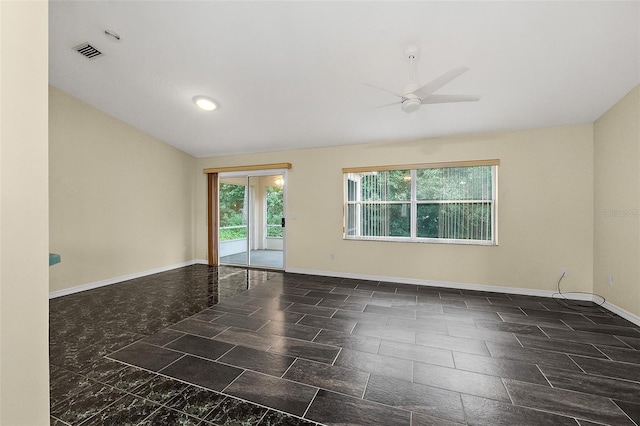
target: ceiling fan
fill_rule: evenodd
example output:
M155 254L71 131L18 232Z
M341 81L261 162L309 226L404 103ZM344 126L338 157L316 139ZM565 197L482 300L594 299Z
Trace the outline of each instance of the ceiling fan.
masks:
M417 46L408 46L405 50L405 56L410 63L409 83L404 88L401 94L395 92L366 82L364 84L397 96L401 99L395 102L377 107L378 108L395 105L401 105L401 109L406 113L412 113L418 110L422 104L429 104L459 102L471 102L480 100L479 96L465 95L453 95L435 94L433 93L465 72L470 69L465 66L459 66L445 73L428 83L422 86L417 86L415 74L415 63L419 54L419 50Z

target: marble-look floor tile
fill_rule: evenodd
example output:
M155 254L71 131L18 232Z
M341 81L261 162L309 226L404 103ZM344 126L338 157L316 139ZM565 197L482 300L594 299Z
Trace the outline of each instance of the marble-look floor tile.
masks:
M417 412L444 419L461 422L465 420L459 393L424 385L372 374L366 388L364 399L411 411Z
M273 410L269 410L263 417L258 424L258 426L317 426L317 423L309 421L280 412Z
M100 383L96 383L84 389L81 394L76 394L57 404L51 410L51 415L61 420L71 424L79 424L97 414L105 408L126 395L125 393L110 386Z
M182 392L167 402L166 406L175 410L180 411L201 419L205 419L209 413L210 413L226 398L223 394L211 391L194 386L189 386Z
M397 378L408 381L412 381L412 373L413 365L412 361L357 351L343 349L336 359L334 365L346 368Z
M369 378L369 373L362 372L350 369L305 360L301 359L297 359L286 372L283 378L317 387L357 397L362 397L365 386Z
M576 422L573 418L552 413L500 402L494 400L463 394L462 398L468 426L538 426L542 425L565 426L576 426Z
M506 402L510 402L510 399L500 378L493 376L461 370L416 362L414 363L413 378L413 382L458 392Z
M166 407L162 407L152 414L136 426L196 426L202 424L201 420L178 411L176 411Z
M206 420L216 425L226 426L239 425L257 425L260 420L266 413L268 409L230 397L226 397L215 407L207 417Z
M79 393L92 386L95 382L84 376L62 369L60 369L50 380L50 402L51 406L61 402L73 395Z
M82 424L82 426L120 426L126 424L136 424L146 418L161 407L157 404L132 395L126 395L109 406Z
M188 355L179 360L160 371L160 373L177 379L213 390L221 391L242 373L242 369L226 365L212 361Z
M584 393L552 388L505 379L505 384L514 404L521 406L553 412L564 415L607 424L613 424L621 426L626 425L633 426L633 422L608 398L591 395Z
M320 390L314 399L304 417L327 426L338 425L395 426L410 426L410 412L352 397L324 390Z
M134 395L162 404L167 402L177 395L184 391L188 385L179 381L169 378L157 375L156 377L144 383L137 388L131 391Z
M279 377L289 368L295 359L295 357L291 357L274 353L262 351L241 346L237 346L230 351L217 361L244 369L247 369L266 374Z
M154 373L135 367L127 366L125 368L104 379L104 382L116 388L129 392L156 377Z
M262 374L253 372L247 370L223 391L226 393L240 398L299 416L303 415L312 399L316 393L317 388Z

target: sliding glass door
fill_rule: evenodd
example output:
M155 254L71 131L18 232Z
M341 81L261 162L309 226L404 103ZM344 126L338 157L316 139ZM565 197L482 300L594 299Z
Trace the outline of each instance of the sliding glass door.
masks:
M219 177L219 263L223 264L275 269L284 269L284 177L283 173L265 175L249 173L243 174L221 173Z

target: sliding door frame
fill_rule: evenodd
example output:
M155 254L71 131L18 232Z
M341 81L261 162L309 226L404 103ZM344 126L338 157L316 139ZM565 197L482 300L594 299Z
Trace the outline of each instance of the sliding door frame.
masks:
M276 163L270 164L209 168L204 169L203 173L207 175L207 212L208 244L208 264L211 266L219 266L219 235L218 231L219 225L219 174L224 173L236 173L246 172L247 176L254 172L259 172L256 174L264 174L264 171L272 171L278 175L278 170L282 170L282 174L286 179L286 171L292 168L291 163ZM286 198L286 184L285 186L285 200ZM286 205L285 207L285 218L286 216Z

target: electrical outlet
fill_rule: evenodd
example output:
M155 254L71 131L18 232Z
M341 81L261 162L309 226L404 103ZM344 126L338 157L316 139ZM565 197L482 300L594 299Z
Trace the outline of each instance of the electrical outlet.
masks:
M613 276L609 275L608 274L607 282L609 286L613 286Z
M566 267L562 267L561 270L561 275L563 275L565 277L569 276L568 275L568 269Z

